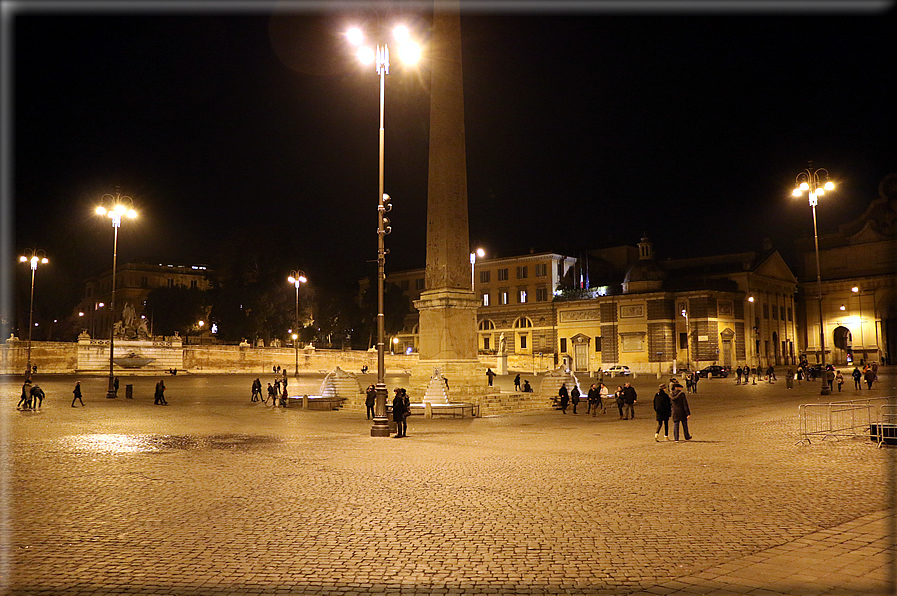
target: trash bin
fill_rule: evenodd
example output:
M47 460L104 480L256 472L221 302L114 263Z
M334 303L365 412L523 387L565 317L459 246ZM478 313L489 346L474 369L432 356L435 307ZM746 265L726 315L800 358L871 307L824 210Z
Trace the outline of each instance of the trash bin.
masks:
M133 385L131 384L126 384L125 388L126 390L125 397L128 399L133 399Z
M393 411L391 405L387 405L387 416L390 433L397 433L397 425L393 417Z

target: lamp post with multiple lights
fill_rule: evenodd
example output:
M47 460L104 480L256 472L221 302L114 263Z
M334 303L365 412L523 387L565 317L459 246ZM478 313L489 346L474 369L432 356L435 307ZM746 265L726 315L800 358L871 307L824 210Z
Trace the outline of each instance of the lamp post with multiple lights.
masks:
M485 256L485 252L483 248L479 248L470 253L471 271L471 290L474 291L475 289L475 264L477 257L482 258Z
M822 291L816 208L819 196L823 195L825 191L834 189L834 184L829 178L827 169L821 168L814 168L811 161L807 168L796 176L796 186L792 192L794 197L801 197L805 191L808 192L809 204L812 209L817 277L819 316L820 327L819 336L822 370L823 368L821 395L828 395L830 391L827 381L825 346L825 334L823 308L823 295Z
M32 348L33 312L35 277L36 271L39 264L46 264L49 262L44 251L37 249L28 249L25 255L20 256L19 261L30 263L31 273L30 305L29 312L28 339L27 351L26 378L30 378L32 370L31 358Z
M690 372L690 356L689 333L689 319L687 309L683 308L681 311L681 315L685 318L686 328L686 370Z
M294 327L292 335L295 355L295 362L294 377L298 378L298 331L299 327L298 323L299 317L299 290L301 283L305 283L307 279L303 271L299 270L293 270L288 277L288 282L295 286L295 312Z
M114 383L113 359L114 355L114 330L116 306L116 284L117 250L118 230L121 225L122 217L135 218L137 214L133 207L133 203L130 197L121 195L117 188L115 195L106 194L101 197L101 205L96 207L96 213L102 216L107 216L111 219L114 232L112 277L110 315L110 339L109 362L109 373L107 393L106 398L116 398Z
M385 383L385 347L384 343L385 327L384 302L385 258L386 253L384 237L392 231L385 214L391 210L392 205L389 196L384 193L384 124L385 78L389 71L389 50L387 44L376 45L376 49L364 45L365 35L359 28L352 28L347 33L347 38L351 44L358 47L356 55L363 64L375 63L376 71L380 78L379 113L379 143L378 238L378 264L377 285L378 291L377 338L377 375L375 409L371 436L388 437L390 433L386 410L387 389ZM420 47L410 39L410 33L407 27L400 25L392 31L398 46L398 55L403 62L415 63L420 57Z

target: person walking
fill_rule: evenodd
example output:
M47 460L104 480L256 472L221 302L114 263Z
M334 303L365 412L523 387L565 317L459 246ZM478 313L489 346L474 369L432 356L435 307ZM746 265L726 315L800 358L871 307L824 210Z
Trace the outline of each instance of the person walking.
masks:
M114 377L113 384L113 388L114 396L117 397L117 393L120 385L119 384L119 379L118 377Z
M261 382L259 378L256 378L252 384L252 392L251 401L254 402L261 401L262 397L261 386Z
M376 399L376 390L374 384L370 384L366 391L366 398L365 402L366 408L366 418L369 419L373 418L375 416L374 412L374 408Z
M629 420L635 418L634 405L637 401L637 395L636 391L629 382L625 382L623 389L623 395L624 407L623 409L624 419Z
M867 367L866 371L863 376L863 378L867 384L867 387L870 391L872 388L873 382L877 380L877 376L874 371L871 367Z
M43 398L45 397L43 390L37 385L33 385L30 391L30 395L31 399L32 409L40 409L42 405Z
M598 393L599 394L598 405L601 408L602 414L606 414L606 401L609 396L609 391L607 387L603 382L599 382Z
M168 405L168 404L164 397L164 393L165 389L164 380L159 380L155 386L154 399L154 405Z
M395 395L393 401L393 419L396 424L396 433L395 438L402 438L407 428L405 407L405 403L400 388L396 388L394 391Z
M670 394L671 408L671 418L673 422L673 441L679 442L679 426L682 425L685 441L692 440L692 435L690 435L687 422L690 415L690 411L685 393L682 389L681 385L675 385L672 389Z
M623 387L619 386L618 387L615 393L615 402L618 408L619 414L619 419L622 420L624 419L623 409L624 403L624 398Z
M23 385L20 400L17 405L16 410L25 410L30 409L31 391L32 386L30 378L26 378L26 380Z
M587 393L587 398L588 404L587 411L587 415L590 414L593 416L597 415L599 396L599 391L596 385L592 384L589 389Z
M520 392L521 386L521 378L519 373L515 376L514 381L515 391Z
M655 434L655 441L660 442L659 433L662 425L664 432L664 439L669 441L668 422L671 415L671 404L670 397L667 393L667 385L663 383L659 385L659 391L655 394L653 403L657 424L657 428Z
M861 384L862 374L856 365L852 373L855 384L855 390L861 390Z
M838 387L838 392L842 392L842 387L844 383L844 378L842 373L839 369L835 375L835 381Z
M692 391L693 393L697 393L697 388L700 377L700 375L696 371L692 373Z
M829 389L831 392L834 388L834 383L836 376L835 372L832 368L825 370L825 377L829 387Z
M267 391L267 395L264 401L265 405L268 405L268 399L270 398L272 401L272 405L275 403L276 397L275 389L271 383L268 383Z
M574 384L571 393L571 400L573 407L573 414L577 414L577 407L580 400L580 391L578 385Z
M486 374L488 379L488 386L491 387L493 386L493 381L495 376L496 376L494 372L490 369L492 368L487 368Z
M736 370L736 385L740 385L741 383L742 371L742 367L739 365Z
M401 388L401 393L403 400L405 418L403 424L403 437L407 437L407 421L410 416L411 412L411 404L410 399L405 388Z
M560 403L561 409L563 414L566 414L566 410L568 406L569 400L569 395L565 383L563 383L559 390L558 394L560 399Z
M82 394L81 390L80 381L77 381L73 390L73 399L71 407L75 407L75 401L80 401L82 408L84 405L82 398Z
M288 407L288 396L289 398L286 382L283 387L282 393L280 398L281 402L280 405L285 408Z
M757 367L753 366L750 369L751 378L752 382L751 385L756 385L757 373Z

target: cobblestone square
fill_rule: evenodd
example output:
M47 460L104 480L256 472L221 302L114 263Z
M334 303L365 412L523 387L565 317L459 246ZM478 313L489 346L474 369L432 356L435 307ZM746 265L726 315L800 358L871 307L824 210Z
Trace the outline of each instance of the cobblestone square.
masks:
M3 378L3 548L2 587L8 594L160 594L183 595L325 594L595 594L813 595L888 594L894 590L895 531L894 494L895 450L857 439L798 445L798 404L896 395L894 374L883 370L878 388L820 396L817 383L785 389L785 383L736 386L733 379L701 380L698 394L690 394L692 442L655 442L652 400L658 380L641 377L633 382L639 394L635 420L620 420L614 408L596 417L554 410L481 419L410 419L407 439L370 438L370 422L356 413L276 409L249 401L250 375L166 377L168 407L152 405L152 376L123 380L119 399L104 399L105 378L82 378L85 407L70 407L75 377L37 377L47 396L40 412L15 411L21 384L14 378ZM134 383L134 400L124 399L124 383ZM498 386L510 389L510 377L500 377Z

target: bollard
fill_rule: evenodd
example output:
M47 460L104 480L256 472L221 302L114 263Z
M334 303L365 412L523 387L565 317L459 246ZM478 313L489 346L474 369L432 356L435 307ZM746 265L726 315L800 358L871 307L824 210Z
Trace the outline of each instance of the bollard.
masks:
M302 402L302 408L304 409L308 409L309 407L309 399L308 395L303 395Z
M425 402L424 407L425 405L425 419L432 419L433 412L432 411L432 404L429 402Z
M133 399L133 385L131 384L126 384L126 399Z

